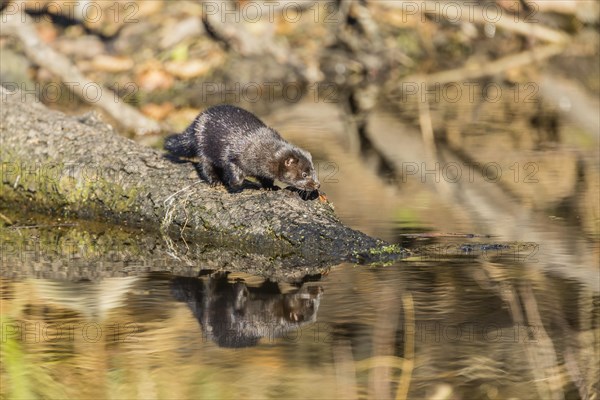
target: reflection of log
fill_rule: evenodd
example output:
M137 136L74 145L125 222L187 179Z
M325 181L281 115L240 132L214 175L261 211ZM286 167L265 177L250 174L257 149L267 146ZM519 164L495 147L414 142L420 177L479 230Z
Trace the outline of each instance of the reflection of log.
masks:
M239 194L230 194L222 188L212 188L199 181L193 167L188 164L176 164L164 158L160 152L139 145L112 132L110 128L93 118L76 119L47 109L41 105L24 102L20 92L10 94L6 89L0 89L2 97L2 145L0 152L2 163L2 181L0 202L27 204L40 209L89 218L109 219L119 223L150 227L188 238L207 236L223 238L252 243L256 252L262 253L276 250L278 254L310 255L311 260L321 263L334 262L368 250L384 243L342 225L329 205L316 201L304 201L296 193L286 190L270 192L249 189Z
M56 280L101 282L106 279L115 279L120 282L118 278L129 277L142 277L149 273L166 273L179 276L196 277L208 271L229 271L245 277L254 276L293 284L316 279L329 270L320 260L309 255L269 254L256 254L256 244L250 242L233 244L232 238L205 238L192 242L175 241L146 232L136 232L114 225L73 221L66 226L56 226L52 218L38 214L26 216L33 219L37 225L21 227L17 225L0 230L0 277L19 280L33 277ZM87 294L76 301L72 298L58 297L46 292L54 302L81 303L82 298L91 299L96 296L113 303L121 297L120 289L128 285L110 284L112 292L108 293L101 288L85 289ZM102 312L95 306L83 312L100 316ZM14 220L23 216L11 215ZM94 302L86 300L90 305Z

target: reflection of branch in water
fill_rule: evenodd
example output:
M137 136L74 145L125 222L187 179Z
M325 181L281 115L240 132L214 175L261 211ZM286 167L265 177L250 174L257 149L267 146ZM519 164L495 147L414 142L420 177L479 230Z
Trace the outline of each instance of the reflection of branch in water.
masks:
M353 354L351 341L344 339L339 339L334 341L333 346L334 365L336 374L336 382L338 389L336 394L338 398L349 399L358 399L359 397L358 386L356 377L356 373L359 369L358 363L355 364Z
M373 357L396 355L396 336L400 311L395 290L390 286L387 285L382 287L379 295L380 299L380 303L377 309L377 319L373 327L372 352ZM369 384L370 394L372 398L381 399L386 399L391 398L392 391L391 386L393 379L393 371L388 367L384 365L378 365L370 371L369 378Z
M553 351L540 354L543 357L545 364L553 366L558 364L556 352L551 341L550 337L544 328L543 324L536 300L531 286L528 285L521 288L520 293L524 300L524 308L529 325L538 327L536 334L548 348ZM574 357L572 348L569 344L569 339L565 344L565 349L563 353L564 359L564 367L570 376L572 381L576 386L582 399L589 399L590 397L579 367ZM562 317L560 323L563 328L566 339L572 338L573 334ZM567 376L563 376L561 380L557 373L554 384L557 386L561 385L566 386ZM554 380L550 378L550 383Z
M410 293L405 294L402 298L402 304L404 319L404 348L403 357L388 354L396 352L395 339L397 331L397 319L390 316L399 315L396 300L389 291L384 291L384 298L386 293L390 296L390 301L382 303L382 310L378 311L379 318L374 328L373 341L373 353L371 357L355 362L353 368L357 373L370 369L370 390L375 398L391 398L392 393L390 384L396 380L392 378L392 369L401 369L395 399L407 399L414 366L415 350L415 329L414 302ZM349 367L342 368L336 365L336 369L347 371ZM341 356L340 361L345 361ZM354 384L357 379L353 379Z
M408 391L414 366L415 349L415 345L414 341L415 337L415 327L414 304L412 296L410 293L406 293L402 299L404 314L405 335L404 354L404 359L402 371L399 381L396 397L397 400L402 399L406 399L408 395Z
M529 362L529 369L534 378L535 385L540 398L549 399L564 399L564 393L561 389L565 387L567 383L559 365L554 343L544 328L538 309L537 302L534 296L529 283L525 283L523 287L517 289L508 281L497 282L489 281L490 286L498 291L498 295L502 298L507 305L515 326L532 327L536 328L534 332L529 332L535 337L526 337L521 344L524 349L526 358ZM493 277L495 268L488 263L488 280L499 279Z
M508 294L515 297L511 301L511 308L521 303L527 319L521 323L536 327L535 337L525 341L525 345L533 374L536 376L538 391L543 398L564 398L564 393L560 392L557 388L564 387L565 383L562 378L555 348L552 340L545 329L540 316L536 300L529 284L519 288L518 294L513 291ZM520 318L524 318L521 314Z

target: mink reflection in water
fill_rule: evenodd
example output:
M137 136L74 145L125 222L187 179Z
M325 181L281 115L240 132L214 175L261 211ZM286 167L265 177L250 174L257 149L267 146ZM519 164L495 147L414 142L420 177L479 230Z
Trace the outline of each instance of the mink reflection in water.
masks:
M258 287L249 287L242 281L229 282L226 272L210 277L195 278L177 277L172 280L172 293L177 300L187 303L194 315L198 320L204 335L221 347L238 348L256 346L262 337L272 338L279 337L304 325L315 322L322 292L319 286L300 286L297 291L290 293L282 293L278 284L267 280ZM294 333L289 337L297 337Z

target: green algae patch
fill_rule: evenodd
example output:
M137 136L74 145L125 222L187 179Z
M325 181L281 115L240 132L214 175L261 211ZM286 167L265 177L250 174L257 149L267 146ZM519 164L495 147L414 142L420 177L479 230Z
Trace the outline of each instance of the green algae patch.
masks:
M382 244L382 245L371 248L364 252L353 252L353 261L359 264L365 264L383 266L387 266L392 265L395 261L406 258L411 255L410 251L397 244Z
M402 254L402 253L406 251L398 245L396 244L392 244L374 248L369 250L368 253L373 256L384 255Z
M24 200L34 208L43 209L60 210L61 215L85 210L88 215L92 209L96 213L104 213L109 212L113 214L133 211L140 192L140 187L134 186L130 183L112 181L103 176L90 174L85 165L65 162L37 163L29 163L7 152L3 152L0 182L0 193L4 203L23 203Z

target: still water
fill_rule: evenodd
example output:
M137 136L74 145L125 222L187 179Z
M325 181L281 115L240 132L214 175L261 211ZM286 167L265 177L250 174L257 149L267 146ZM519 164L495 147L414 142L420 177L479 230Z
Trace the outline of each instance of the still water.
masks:
M506 104L454 105L461 112L450 113L442 106L432 108L432 119L443 121L448 139L433 152L422 141L419 130L396 113L384 110L373 112L367 123L377 154L357 155L352 144L338 138L344 131L343 118L320 104L300 104L265 119L294 141L309 149L318 163L324 189L345 224L414 250L411 258L384 265L338 265L284 281L248 275L222 263L195 263L170 252L167 238L118 227L1 211L12 223L2 229L2 353L2 398L284 398L553 399L598 398L600 331L598 256L598 161L594 148L568 119L560 123L561 138L545 138L536 126L527 123L536 107L508 109ZM382 159L394 168L394 180L377 168ZM506 112L514 117L510 128L505 125ZM523 128L518 139L510 129Z

